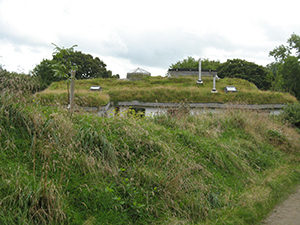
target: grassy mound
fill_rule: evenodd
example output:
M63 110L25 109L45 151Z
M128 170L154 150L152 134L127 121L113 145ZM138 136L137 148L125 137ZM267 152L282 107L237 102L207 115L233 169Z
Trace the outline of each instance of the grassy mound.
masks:
M28 104L16 103L2 95L0 110L0 224L181 224L254 224L260 221L288 188L292 184L296 183L300 177L300 134L293 129L270 117L252 112L228 111L223 114L208 114L194 117L183 114L176 117L164 116L149 118L122 117L102 118L84 114L70 115L61 109L53 107L44 107L35 103Z
M296 102L296 98L289 94L269 91L261 91L252 83L245 80L234 78L227 78L217 81L217 87L218 93L211 95L212 83L212 78L204 78L204 86L197 86L195 77L170 78L156 77L150 77L145 79L134 81L111 79L102 79L80 80L76 80L76 92L75 101L80 106L99 106L107 104L110 101L114 102L123 101L129 101L138 100L144 102L208 102L231 103L260 104L282 103L283 104ZM46 90L37 94L37 100L46 105L67 104L67 96L66 81L52 83L50 87ZM224 87L232 85L237 86L238 93L224 93ZM98 85L103 88L103 92L93 93L88 90L93 85Z

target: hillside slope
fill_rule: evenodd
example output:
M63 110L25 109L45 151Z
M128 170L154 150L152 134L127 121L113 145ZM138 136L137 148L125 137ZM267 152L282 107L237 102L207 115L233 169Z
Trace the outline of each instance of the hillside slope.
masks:
M0 224L179 224L254 224L260 221L278 200L291 186L300 180L300 134L293 129L266 115L253 112L228 111L223 114L209 114L196 117L179 114L175 117L163 116L151 118L122 117L102 118L86 114L77 114L71 115L59 108L43 107L35 103L14 103L10 96L1 96L0 119Z

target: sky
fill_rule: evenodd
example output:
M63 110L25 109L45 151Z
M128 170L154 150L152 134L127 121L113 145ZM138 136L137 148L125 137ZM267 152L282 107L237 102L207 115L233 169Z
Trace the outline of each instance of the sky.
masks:
M223 62L229 59L238 58L264 65L274 61L269 55L270 51L281 44L285 44L292 33L300 35L300 15L299 17L300 0L225 0L179 0L62 0L0 0L0 65L10 71L23 72L28 73L44 59L51 59L54 47L51 43L67 48L75 45L79 45L74 49L100 58L113 73L125 77L126 73L140 67L149 71L153 75L165 75L170 65L189 56L196 58L206 58Z

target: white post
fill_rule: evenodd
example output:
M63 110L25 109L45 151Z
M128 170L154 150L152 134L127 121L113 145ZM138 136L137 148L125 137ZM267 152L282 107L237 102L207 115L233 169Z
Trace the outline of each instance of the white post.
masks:
M203 82L201 78L201 74L202 76L201 71L201 57L199 60L199 78L196 83L199 84L203 84Z
M213 88L211 92L212 93L217 93L216 86L216 75L213 75Z

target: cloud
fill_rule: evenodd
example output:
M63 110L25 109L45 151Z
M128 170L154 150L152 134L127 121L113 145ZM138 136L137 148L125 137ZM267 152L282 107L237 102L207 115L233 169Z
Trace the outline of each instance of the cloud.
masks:
M10 26L3 25L0 21L0 41L5 42L12 44L16 46L23 46L42 47L47 47L47 44L31 36L24 35L13 31L13 30L8 27Z
M120 0L102 1L87 0L83 2L78 0L55 0L51 1L29 0L25 1L13 0L0 0L0 53L4 58L12 60L10 63L7 59L6 64L16 65L14 53L19 60L18 64L24 63L24 68L28 68L45 57L50 58L53 50L52 42L60 46L69 47L77 43L79 51L101 57L108 66L114 73L123 73L130 68L137 66L165 70L172 64L188 56L207 58L224 61L229 58L241 58L263 64L268 63L268 52L278 45L285 43L290 34L299 30L298 17L299 2L291 0L283 2L274 0L271 5L267 2L257 0L247 1L238 1L234 0L222 1L213 0L209 1L189 0L184 2L177 0L158 0L148 1L134 0L124 1Z
M152 67L157 67L168 68L170 64L182 59L184 57L190 56L192 55L205 57L204 53L206 49L213 47L221 50L230 51L236 50L239 46L236 46L227 39L217 34L208 34L200 36L196 34L187 32L183 32L179 30L153 31L142 33L132 33L125 31L120 31L112 33L108 39L103 41L93 40L88 41L83 38L76 39L74 43L67 43L71 38L68 36L61 37L62 42L69 45L74 44L78 44L79 48L105 56L109 56L129 60L132 64L141 65Z

